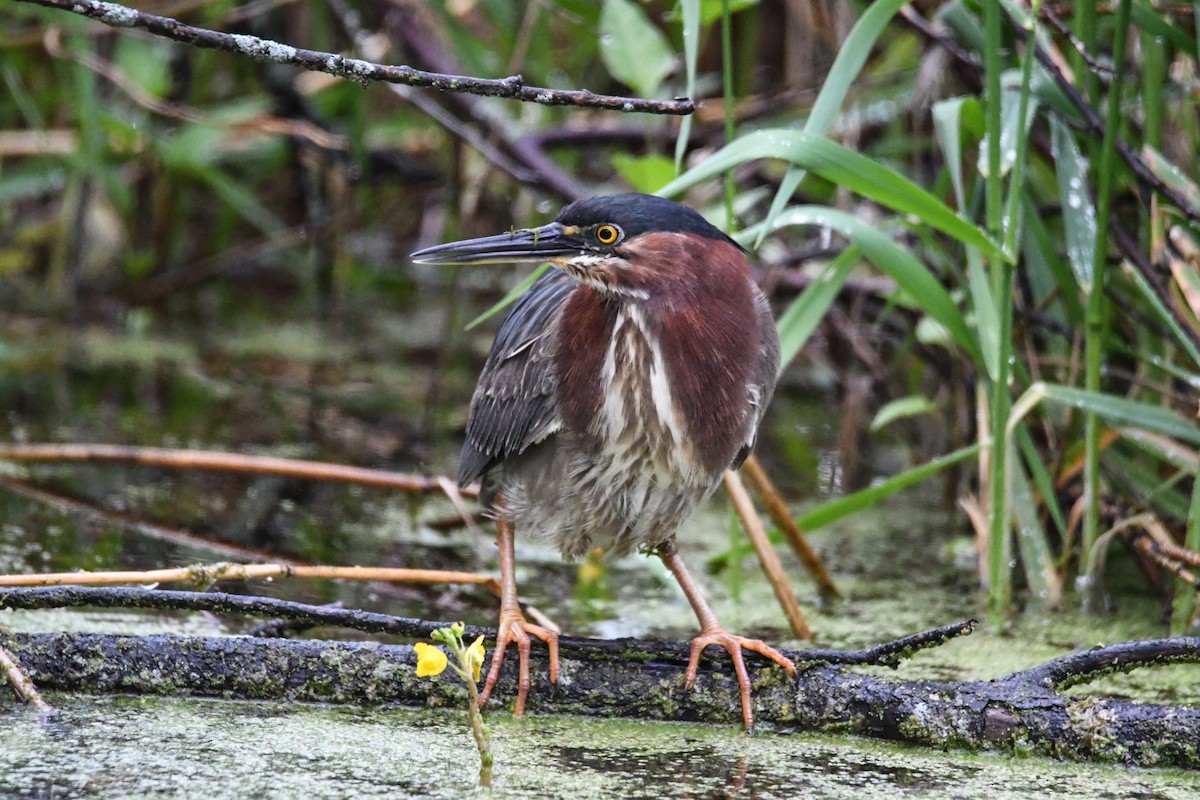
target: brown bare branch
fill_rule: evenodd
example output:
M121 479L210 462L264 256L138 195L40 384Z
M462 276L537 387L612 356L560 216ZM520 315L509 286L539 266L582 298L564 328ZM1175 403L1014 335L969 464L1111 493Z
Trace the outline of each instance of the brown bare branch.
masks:
M335 481L415 493L444 493L444 484L438 479L389 471L278 457L244 455L222 452L111 445L79 444L0 444L0 460L28 462L106 462L127 463L147 466L270 475L316 480ZM460 490L463 497L474 497L478 493L471 488Z
M520 74L499 79L484 79L467 76L429 72L404 66L383 65L334 53L314 51L248 35L225 33L185 24L171 18L147 14L119 4L94 0L19 0L88 17L115 28L134 28L197 47L235 53L259 62L288 64L362 83L383 82L454 92L506 98L552 106L564 105L627 112L679 115L692 114L695 107L690 99L665 101L595 94L585 90L557 90L526 85Z
M440 584L460 584L483 585L494 593L499 594L499 583L489 574L471 572L402 568L285 564L277 563L255 564L218 563L152 570L128 571L107 571L0 575L0 586L9 587L72 585L81 586L99 586L125 584L153 584L171 582L189 582L206 588L220 580L244 580L294 577L300 578Z

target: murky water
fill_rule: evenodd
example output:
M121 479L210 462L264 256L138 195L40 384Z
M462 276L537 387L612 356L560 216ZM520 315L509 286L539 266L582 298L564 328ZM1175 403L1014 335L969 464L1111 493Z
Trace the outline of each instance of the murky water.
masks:
M47 798L199 797L332 798L407 797L463 797L475 794L476 756L460 718L448 712L386 711L218 701L111 698L55 699L63 712L63 721L42 728L5 701L0 706L0 796ZM508 797L635 798L859 798L932 797L996 800L1007 798L1195 798L1196 776L1167 771L1133 771L1103 766L1058 764L985 755L948 756L852 739L761 733L749 737L734 730L697 726L551 718L515 720L493 713L490 722L498 763L492 795Z

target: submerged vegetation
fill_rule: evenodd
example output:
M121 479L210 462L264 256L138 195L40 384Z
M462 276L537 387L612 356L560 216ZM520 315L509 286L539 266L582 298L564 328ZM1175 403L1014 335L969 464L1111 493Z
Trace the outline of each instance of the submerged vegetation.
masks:
M1200 220L1197 20L1193 5L1119 0L1113 4L836 2L530 2L259 4L216 0L143 9L212 29L433 71L488 77L522 74L525 85L699 101L696 115L677 117L533 104L390 85L367 85L180 44L53 9L9 2L0 15L0 401L2 438L236 447L294 442L310 457L428 471L451 458L471 375L487 336L463 330L516 276L413 267L404 256L423 244L541 222L569 198L632 189L686 199L756 252L777 311L786 361L798 362L781 392L817 382L840 405L838 447L825 462L791 443L791 430L764 437L763 452L782 484L826 490L800 519L809 529L833 523L918 482L938 478L974 536L979 578L997 627L1019 606L1104 608L1107 556L1123 542L1151 593L1174 608L1174 631L1194 630L1200 541L1200 426ZM314 559L344 555L344 542L316 527L289 530L287 513L229 512L210 491L182 487L174 509L151 509L209 529L249 514L246 537L302 539ZM70 368L96 370L95 397L69 398L45 365L62 358ZM143 400L149 417L122 417L111 399ZM131 387L122 366L135 357L152 367ZM275 326L294 317L318 318L319 328ZM910 445L898 460L884 452L897 439Z

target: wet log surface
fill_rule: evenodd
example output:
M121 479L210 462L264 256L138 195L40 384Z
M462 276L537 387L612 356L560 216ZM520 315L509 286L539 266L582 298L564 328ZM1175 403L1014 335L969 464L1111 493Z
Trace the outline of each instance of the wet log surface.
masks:
M1200 709L1138 703L1096 696L1063 694L1061 690L1104 674L1167 663L1200 661L1200 637L1129 642L1075 653L997 680L951 682L892 679L853 672L853 664L893 664L910 652L971 632L971 622L936 629L863 651L789 650L801 671L793 681L781 670L749 658L758 721L783 731L845 732L932 746L1041 754L1068 759L1200 768ZM2 639L28 676L44 689L90 693L124 693L268 700L459 707L466 692L454 676L418 680L410 645L249 637L135 636L87 633L9 633ZM730 666L719 654L704 661L694 690L683 689L687 644L625 640L603 641L563 637L559 684L549 685L536 646L530 712L737 724L741 714ZM442 623L217 593L56 587L0 591L0 608L39 608L86 605L186 608L259 615L320 624L422 636ZM500 702L510 701L515 691L515 653L507 662L496 695Z

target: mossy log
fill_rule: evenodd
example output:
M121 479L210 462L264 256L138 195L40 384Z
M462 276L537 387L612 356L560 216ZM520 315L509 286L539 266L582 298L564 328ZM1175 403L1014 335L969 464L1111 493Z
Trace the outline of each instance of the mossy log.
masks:
M993 681L936 682L885 678L851 672L852 663L890 663L915 648L934 644L970 630L966 622L863 651L789 651L801 670L794 681L776 667L752 663L756 719L783 731L846 732L932 746L1043 754L1067 759L1200 768L1200 709L1135 703L1116 699L1062 694L1063 689L1102 674L1154 664L1200 660L1200 638L1178 638L1124 643L1078 653ZM138 693L274 700L439 706L462 704L465 690L449 672L436 679L417 679L413 649L406 645L249 637L128 636L104 634L14 633L3 639L30 679L47 689L96 693ZM741 715L731 668L721 658L705 659L695 688L689 691L682 685L687 646L626 640L602 642L563 638L559 684L550 686L536 652L528 711L737 724ZM130 605L121 599L138 598L156 606L230 608L289 617L287 609L328 622L357 618L359 628L385 620L426 628L436 623L227 595L130 590L55 589L0 591L0 606L43 607L46 600L110 599L102 605ZM515 657L507 661L495 696L500 703L510 700L515 690Z

